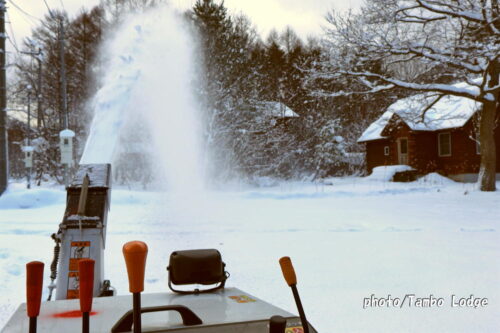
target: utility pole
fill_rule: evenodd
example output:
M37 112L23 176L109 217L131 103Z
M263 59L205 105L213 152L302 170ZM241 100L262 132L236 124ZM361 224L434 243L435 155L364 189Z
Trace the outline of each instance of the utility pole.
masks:
M27 105L27 145L31 150L31 90L32 86L28 86ZM27 188L30 189L31 187L31 175L32 169L31 165L29 166L28 166L26 171L27 179ZM34 151L30 151L31 157Z
M38 64L38 86L35 91L37 92L37 111L36 128L39 134L42 127L43 120L42 101L42 49L38 47L38 52L28 51L21 51L22 54L26 54L31 56L37 60ZM30 110L31 106L31 89L28 94L28 146L31 146L31 114ZM31 180L32 166L27 171L28 188L31 188Z
M8 183L8 148L7 137L6 114L6 108L7 104L6 97L6 50L5 43L6 39L5 28L5 20L6 4L5 0L0 0L0 195L6 190Z
M66 79L65 56L65 33L64 28L63 19L61 16L59 24L59 29L60 57L60 68L61 106L61 110L63 119L62 130L68 129L68 123L67 102ZM69 185L68 164L64 164L64 182L66 187L70 186Z
M21 51L20 53L24 54L29 55L36 59L38 64L38 85L36 90L37 92L37 130L40 130L43 122L42 99L43 95L42 94L42 58L41 60L42 51L40 47L37 52L29 51Z
M42 51L40 47L36 56L36 57L38 64L38 79L37 100L37 130L40 131L43 122L44 122L42 106L43 91L42 70Z
M67 101L67 91L66 78L65 55L65 33L63 21L63 18L60 18L59 26L60 30L60 37L59 41L60 47L60 74L61 86L60 84L61 90L61 108L63 124L62 129L67 129L68 127Z

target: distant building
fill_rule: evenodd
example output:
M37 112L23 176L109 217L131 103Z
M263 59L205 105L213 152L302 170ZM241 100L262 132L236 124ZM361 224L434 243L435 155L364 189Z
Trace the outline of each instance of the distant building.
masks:
M477 131L477 119L476 112L480 109L481 104L465 97L449 96L438 97L435 93L427 93L412 96L398 101L391 105L381 117L369 126L357 141L366 145L366 164L369 173L375 166L392 165L408 165L416 169L421 173L437 172L459 181L476 181L480 163L480 149ZM500 130L497 125L495 133L496 146L500 148ZM458 88L466 88L466 83L454 85ZM497 160L500 162L500 149L497 149ZM500 172L500 163L497 164L497 173Z
M285 130L289 124L298 119L300 116L285 104L281 102L269 101L260 101L246 107L245 109L248 119L245 125L250 127L250 132L257 134L262 134L267 132L270 128L282 126Z
M281 102L266 101L256 103L256 107L260 110L267 116L278 119L296 118L300 116L296 113L285 104Z
M9 116L7 119L7 127L8 149L9 171L9 177L18 179L26 176L26 169L24 163L24 154L21 148L25 145L26 133L26 123L22 121L15 118Z

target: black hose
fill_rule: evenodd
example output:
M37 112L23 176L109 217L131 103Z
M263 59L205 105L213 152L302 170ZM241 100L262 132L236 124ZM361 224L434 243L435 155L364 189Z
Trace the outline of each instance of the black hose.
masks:
M50 266L51 274L50 276L51 280L51 285L53 285L55 280L57 277L57 268L59 259L60 251L60 239L54 232L51 236L51 237L54 241L56 244L54 248L53 259ZM50 301L52 297L53 287L49 287L50 290L48 298L48 301Z

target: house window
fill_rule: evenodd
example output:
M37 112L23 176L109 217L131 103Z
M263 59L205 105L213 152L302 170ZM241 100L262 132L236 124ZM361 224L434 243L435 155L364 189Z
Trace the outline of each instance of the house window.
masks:
M439 156L451 156L451 135L448 131L448 133L439 133L438 136L438 150Z
M384 146L384 154L385 156L389 156L389 151L390 153L389 146Z
M64 140L64 145L68 145L69 143L69 141L66 137Z

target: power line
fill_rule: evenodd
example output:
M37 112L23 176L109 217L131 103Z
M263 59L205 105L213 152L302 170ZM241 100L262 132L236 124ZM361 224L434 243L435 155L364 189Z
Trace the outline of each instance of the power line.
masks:
M8 0L11 5L12 5L22 13L31 19L34 19L38 21L42 21L37 17L35 16L30 14L24 10L19 6L11 0Z
M63 0L59 0L62 7L65 12L66 12L65 6L64 5Z
M18 54L19 54L19 50L17 44L16 38L15 37L13 28L10 16L8 12L6 12L10 29L10 35L8 35L8 39Z
M53 19L54 17L52 11L49 6L46 0L43 0L43 1L45 4L49 12L49 14Z
M11 37L7 34L7 37L9 38L7 38L11 44L14 48L17 54L21 53L20 52L16 44L16 43L13 42Z

